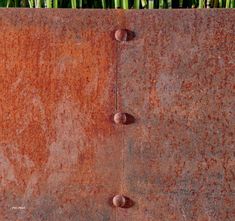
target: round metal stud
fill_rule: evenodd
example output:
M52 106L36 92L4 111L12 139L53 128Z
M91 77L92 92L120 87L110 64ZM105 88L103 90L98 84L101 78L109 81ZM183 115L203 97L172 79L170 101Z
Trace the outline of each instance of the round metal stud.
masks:
M117 195L113 197L113 205L116 207L124 207L126 202L126 200L124 196L122 195Z
M119 112L115 114L114 117L114 122L117 124L125 124L127 120L127 117L125 113L124 113Z
M115 35L115 39L118 41L127 41L128 34L126 29L118 29L117 31L116 29Z

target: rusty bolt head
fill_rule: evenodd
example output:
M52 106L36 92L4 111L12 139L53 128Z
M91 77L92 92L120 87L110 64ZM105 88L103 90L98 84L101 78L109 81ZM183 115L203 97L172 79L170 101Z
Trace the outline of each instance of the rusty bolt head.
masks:
M124 196L122 195L117 195L113 197L113 205L116 207L124 207L126 202L126 200Z
M126 29L118 29L117 31L116 29L115 35L115 39L118 41L127 41L128 34Z
M114 122L117 124L125 124L127 120L127 118L125 113L124 113L119 112L115 114L114 117Z

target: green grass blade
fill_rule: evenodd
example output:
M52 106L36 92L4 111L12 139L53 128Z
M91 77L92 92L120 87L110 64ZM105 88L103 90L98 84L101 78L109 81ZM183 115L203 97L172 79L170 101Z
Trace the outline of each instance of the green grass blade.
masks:
M76 0L71 0L71 6L74 10L77 6L76 3Z
M230 4L231 4L230 0L226 0L226 8L230 8Z
M134 0L134 3L133 8L135 9L139 9L140 7L140 0Z
M123 0L122 3L123 9L129 9L129 4L128 0Z
M183 6L183 0L179 0L179 8L182 8Z
M58 8L58 0L54 0L53 3L53 8Z
M11 1L12 0L7 0L7 2L6 7L9 8Z
M41 0L35 0L35 8L41 8Z
M105 9L106 9L106 0L102 0L102 8Z
M167 8L172 8L172 0L168 0L167 3Z
M142 9L143 8L147 8L147 0L141 0Z
M149 0L148 3L148 8L150 9L154 9L154 0Z
M52 0L46 0L46 8L52 8Z
M219 7L222 8L223 6L223 0L219 0Z
M34 1L32 0L28 0L29 6L30 8L34 8Z
M199 0L199 8L205 8L205 1L203 0Z
M114 0L114 7L117 8L115 9L120 8L120 0Z
M159 8L164 9L168 8L168 0L160 0L159 3Z

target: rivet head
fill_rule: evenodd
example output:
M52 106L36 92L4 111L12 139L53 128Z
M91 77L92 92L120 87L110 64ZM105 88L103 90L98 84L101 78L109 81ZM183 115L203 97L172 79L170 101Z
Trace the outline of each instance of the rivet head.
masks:
M115 35L115 39L118 41L127 41L128 34L126 29L118 29L117 31L116 29Z
M116 207L124 207L126 202L126 200L124 196L122 195L117 195L113 197L113 205Z
M115 114L114 117L114 122L117 124L125 124L127 120L127 117L125 113L124 113L119 112Z

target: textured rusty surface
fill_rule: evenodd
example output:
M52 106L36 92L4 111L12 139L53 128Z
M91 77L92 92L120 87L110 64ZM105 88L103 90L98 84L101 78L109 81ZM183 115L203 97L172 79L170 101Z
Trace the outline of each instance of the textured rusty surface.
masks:
M115 71L115 51L110 32L112 28L111 24L104 25L107 18L103 17L96 21L86 13L78 14L70 10L58 11L5 10L0 10L0 25L1 29L0 38L0 103L1 107L0 128L0 173L1 179L0 202L0 221L31 220L39 221L44 220L64 221L69 220L115 220L115 215L113 207L109 205L109 199L119 191L120 167L114 160L120 158L121 137L110 120L110 115L115 109Z
M168 14L163 12L156 15L146 13L145 18L149 25L140 27L137 14L130 15L126 28L136 30L137 36L132 42L119 46L119 79L118 84L120 94L119 105L121 110L135 116L136 123L124 127L124 153L123 192L136 202L133 208L124 211L119 210L118 221L125 219L139 221L145 220L158 221L211 221L234 220L235 214L235 149L234 145L235 137L235 87L235 23L235 11L222 12L200 11L182 13L182 11Z
M235 129L234 108L234 75L235 30L234 25L235 15L234 10L161 10L155 11L55 10L5 9L0 11L0 205L0 221L45 221L124 221L231 221L235 214L235 164L234 133ZM114 34L117 28L124 28L135 32L135 38L125 42L116 42ZM118 110L136 117L132 124L115 124L112 119ZM127 197L129 204L122 208L115 208L112 204L112 197L117 194L122 194Z

